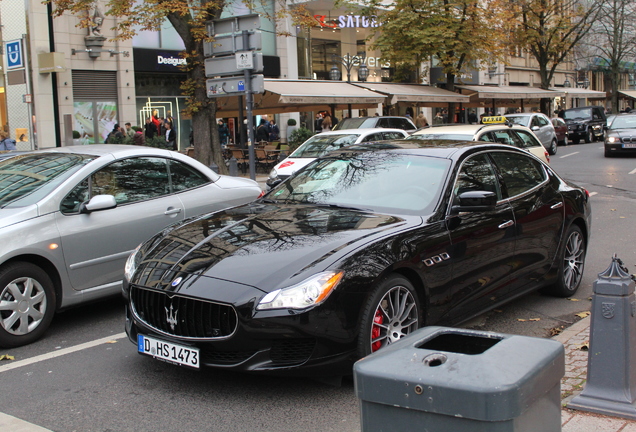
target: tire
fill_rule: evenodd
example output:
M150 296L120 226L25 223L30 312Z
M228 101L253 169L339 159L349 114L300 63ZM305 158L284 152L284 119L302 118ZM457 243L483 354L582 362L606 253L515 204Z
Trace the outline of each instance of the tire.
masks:
M549 156L550 155L556 155L557 151L557 147L558 147L556 139L553 139L551 143L551 145L548 149Z
M46 272L36 265L24 262L15 262L6 265L0 269L0 310L0 347L11 348L32 343L43 335L51 323L56 307L56 298L53 284Z
M362 358L398 340L419 328L422 322L421 308L417 294L411 283L404 277L397 275L392 275L377 284L367 300L362 310L362 316L358 341L358 356ZM401 320L396 320L400 316Z
M563 142L562 140L562 145L564 146L568 146L569 144L569 142L567 134L564 137Z
M544 288L541 292L558 297L570 297L575 294L580 285L582 278L587 245L581 230L578 226L572 225L568 230L565 239L558 256L559 266L557 281L552 285Z
M590 143L594 141L594 133L592 129L590 128L588 128L587 132L586 130L585 141L586 143Z

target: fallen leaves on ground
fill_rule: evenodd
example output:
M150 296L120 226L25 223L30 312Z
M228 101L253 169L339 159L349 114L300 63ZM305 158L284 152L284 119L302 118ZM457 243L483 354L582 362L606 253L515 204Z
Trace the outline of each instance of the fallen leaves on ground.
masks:
M572 298L567 298L567 300L572 301L580 301L580 299Z
M557 327L550 329L550 331L549 332L551 337L555 336L561 333L562 333L563 329L562 327Z
M117 340L109 340L111 341L107 341L106 343L111 344L117 343Z
M522 322L528 321L525 319L519 319L521 318L517 319L517 321Z
M581 345L577 348L580 350L584 351L588 351L589 349L589 343L585 343Z
M540 318L530 318L529 321L540 321Z
M581 312L574 315L581 318L585 318L591 314L591 312L589 311L583 311L585 312Z
M13 356L6 354L2 354L4 355L0 355L0 361L5 360L15 360L14 356Z

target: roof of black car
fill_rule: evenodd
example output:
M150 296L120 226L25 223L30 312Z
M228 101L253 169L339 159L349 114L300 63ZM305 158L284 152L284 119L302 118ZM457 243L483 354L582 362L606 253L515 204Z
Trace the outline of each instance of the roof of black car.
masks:
M330 152L330 156L336 155L349 154L358 152L381 151L397 151L412 154L427 155L437 157L450 158L463 149L467 149L480 148L509 150L523 152L523 150L507 145L488 142L472 141L440 140L392 140L373 143L367 143L351 146Z

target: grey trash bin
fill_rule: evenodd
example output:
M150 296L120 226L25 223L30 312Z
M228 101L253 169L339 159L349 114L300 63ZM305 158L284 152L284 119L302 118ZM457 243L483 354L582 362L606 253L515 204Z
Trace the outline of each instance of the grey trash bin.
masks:
M518 432L544 432L561 431L560 381L565 373L563 344L553 340L442 327L424 327L397 342L357 362L354 367L355 390L360 404L362 430L366 432L378 431L485 432L513 431Z

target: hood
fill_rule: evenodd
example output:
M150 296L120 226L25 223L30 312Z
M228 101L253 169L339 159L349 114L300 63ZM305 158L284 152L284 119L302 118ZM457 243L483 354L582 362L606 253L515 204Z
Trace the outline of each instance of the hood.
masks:
M28 206L23 207L11 208L6 208L0 209L0 229L14 224L19 223L32 218L38 217L39 213L37 205L33 204Z
M154 288L174 290L169 284L180 276L184 279L201 276L252 286L267 292L298 282L324 269L353 250L377 236L422 224L422 218L418 216L400 217L339 208L303 205L260 204L256 203L233 208L192 219L163 235L159 235L143 247L141 260L132 282Z
M612 129L607 131L608 136L617 136L623 138L629 138L635 142L636 142L636 129L632 128L626 128L624 129Z

